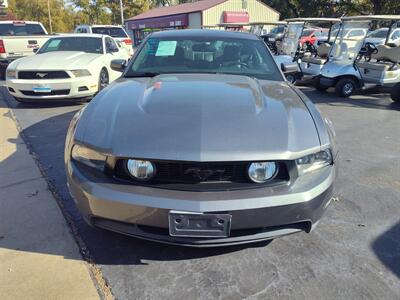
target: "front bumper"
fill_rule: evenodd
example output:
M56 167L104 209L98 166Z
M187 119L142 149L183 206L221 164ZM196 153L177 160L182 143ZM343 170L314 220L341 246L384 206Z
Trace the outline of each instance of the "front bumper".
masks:
M6 85L11 95L17 98L36 100L48 100L60 98L66 99L71 98L84 98L92 96L98 91L98 84L97 79L90 76L84 77L61 79L33 80L21 79L6 79ZM37 93L33 92L33 89L39 87L47 87L51 89L51 93Z
M96 175L71 161L67 161L66 168L69 189L84 219L91 225L139 238L166 243L198 247L221 246L254 242L271 239L280 236L302 231L309 232L319 220L329 204L336 174L336 166L332 165L316 172L305 175L289 184L285 185L247 190L208 192L194 192L170 190L117 183L108 177ZM169 235L169 229L168 214L170 210L206 213L223 213L232 215L231 234L228 238L197 238L173 237Z
M319 83L324 86L329 87L334 87L336 83L336 79L332 78L328 78L323 76L319 76Z

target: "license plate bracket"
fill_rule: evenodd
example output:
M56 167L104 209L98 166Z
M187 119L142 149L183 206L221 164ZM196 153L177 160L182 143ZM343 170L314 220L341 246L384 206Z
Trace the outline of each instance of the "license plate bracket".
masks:
M231 215L227 214L208 214L188 212L176 211L169 211L169 232L171 236L194 237L205 237L212 238L225 237L229 237L230 233L231 223Z
M38 93L51 93L52 90L50 86L46 85L37 85L39 86L35 86L32 88L33 92Z

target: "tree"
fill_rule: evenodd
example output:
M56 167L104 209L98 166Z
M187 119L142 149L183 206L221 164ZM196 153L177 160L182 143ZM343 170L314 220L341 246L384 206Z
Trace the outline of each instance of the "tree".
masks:
M127 19L148 10L150 6L150 4L148 0L123 0L124 19ZM120 7L119 0L107 0L106 3L107 8L111 10L111 19L112 23L116 24L120 24L121 20L120 11Z
M80 17L85 24L109 24L111 19L111 15L109 10L106 5L107 0L72 0L71 2L74 7L80 12Z
M345 15L357 15L380 14L396 14L400 13L400 5L398 5L398 0L384 0L386 1L378 0L262 0L263 2L279 11L282 19L294 17L339 17Z
M8 10L18 18L16 19L25 20L38 21L42 23L49 30L50 26L49 22L47 1L39 0L8 0L9 6ZM67 32L72 30L73 23L71 21L72 10L64 6L64 0L50 0L50 10L52 18L52 27L54 32Z

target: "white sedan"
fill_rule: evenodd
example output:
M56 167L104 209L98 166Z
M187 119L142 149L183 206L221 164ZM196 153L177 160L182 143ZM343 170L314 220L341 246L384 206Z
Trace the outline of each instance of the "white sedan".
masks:
M80 34L53 37L44 44L35 55L19 59L11 63L6 70L6 85L9 91L18 102L33 102L39 100L49 100L58 98L67 99L89 99L115 79L122 74L111 69L110 65L112 60L117 59L129 60L128 54L120 48L110 36L95 34L85 35Z

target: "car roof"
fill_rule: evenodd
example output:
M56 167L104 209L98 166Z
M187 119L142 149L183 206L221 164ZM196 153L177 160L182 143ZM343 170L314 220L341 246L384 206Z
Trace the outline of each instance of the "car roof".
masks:
M92 25L89 27L95 28L99 27L106 28L123 28L122 26L114 25Z
M153 37L165 38L184 37L203 37L224 38L234 38L245 39L258 40L258 37L253 34L241 32L227 31L222 30L200 29L186 29L182 30L171 30L155 32L150 35Z
M99 34L81 33L61 33L61 34L54 36L52 36L52 38L63 37L88 37L97 38L110 37L107 35Z
M39 22L34 21L30 21L14 20L9 20L7 21L0 21L0 24L23 24L21 23L30 24L42 24Z
M390 29L387 27L383 27L385 28L380 28L376 29L373 31L371 32L383 31L387 31Z

